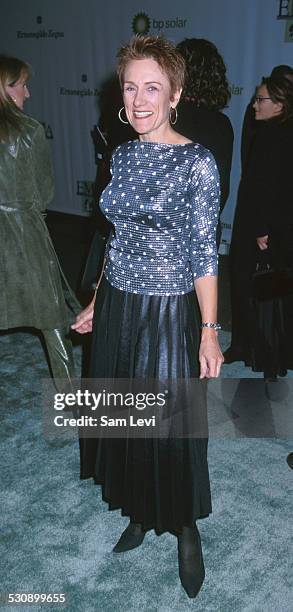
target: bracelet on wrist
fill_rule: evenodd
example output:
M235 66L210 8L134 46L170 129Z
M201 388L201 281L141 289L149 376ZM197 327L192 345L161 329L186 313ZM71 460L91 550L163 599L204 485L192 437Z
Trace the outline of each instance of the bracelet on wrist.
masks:
M202 322L200 328L201 326L201 329L207 328L216 330L217 331L221 329L221 325L217 322Z

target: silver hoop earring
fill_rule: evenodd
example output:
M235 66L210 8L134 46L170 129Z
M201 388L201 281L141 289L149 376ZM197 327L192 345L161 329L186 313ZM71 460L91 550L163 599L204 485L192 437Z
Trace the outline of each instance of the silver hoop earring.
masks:
M175 108L171 107L170 109L169 116L170 123L171 125L175 125L177 121L178 117L178 114L176 106ZM176 113L175 114L175 119L174 116L172 121L172 118L172 112Z
M125 121L121 116L122 111L125 110L124 107L124 106L119 110L118 114L119 120L124 124L128 124L128 121Z

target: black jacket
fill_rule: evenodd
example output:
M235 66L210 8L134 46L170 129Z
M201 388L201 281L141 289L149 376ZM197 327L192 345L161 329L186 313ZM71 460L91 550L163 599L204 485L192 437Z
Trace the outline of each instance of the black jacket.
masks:
M234 135L232 126L228 117L224 114L218 111L212 111L202 107L197 107L194 103L182 100L178 106L178 120L174 127L175 130L191 140L202 145L211 151L214 157L218 167L220 178L221 194L220 211L221 213L229 195L230 183L230 176L232 159Z
M269 248L276 265L293 265L293 200L292 177L292 158L293 122L288 121L283 123L273 119L268 121L259 121L256 130L253 144L240 190L240 206L245 207L244 196L250 213L251 228L255 237L269 235Z

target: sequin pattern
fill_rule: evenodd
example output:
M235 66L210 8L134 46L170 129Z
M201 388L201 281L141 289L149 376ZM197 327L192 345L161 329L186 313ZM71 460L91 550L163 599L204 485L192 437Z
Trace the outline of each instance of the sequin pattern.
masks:
M115 151L112 158L112 180L104 191L100 200L100 206L105 215L115 226L115 234L110 241L105 269L105 276L110 283L119 290L152 295L172 295L185 294L193 289L193 279L209 275L217 274L216 230L220 198L218 169L212 154L199 144L190 143L181 145L175 145L137 141L132 141L119 146Z

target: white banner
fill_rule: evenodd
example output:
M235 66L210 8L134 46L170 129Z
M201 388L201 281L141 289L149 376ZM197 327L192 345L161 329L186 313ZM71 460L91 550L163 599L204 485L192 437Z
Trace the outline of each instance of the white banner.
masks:
M131 0L42 0L1 0L1 21L0 25L1 51L25 59L33 66L35 75L30 84L31 98L26 104L26 111L44 124L47 138L51 140L55 170L56 194L50 209L81 215L89 215L93 205L92 189L96 173L94 150L91 132L99 117L99 102L103 84L114 71L117 49L136 32L162 33L176 43L187 37L207 38L216 44L226 63L232 96L227 112L233 124L235 139L230 196L222 216L224 227L224 239L229 240L240 175L240 140L242 121L246 106L262 76L269 74L274 66L280 64L293 65L293 0L183 0L172 3L168 0L146 0L139 5Z

